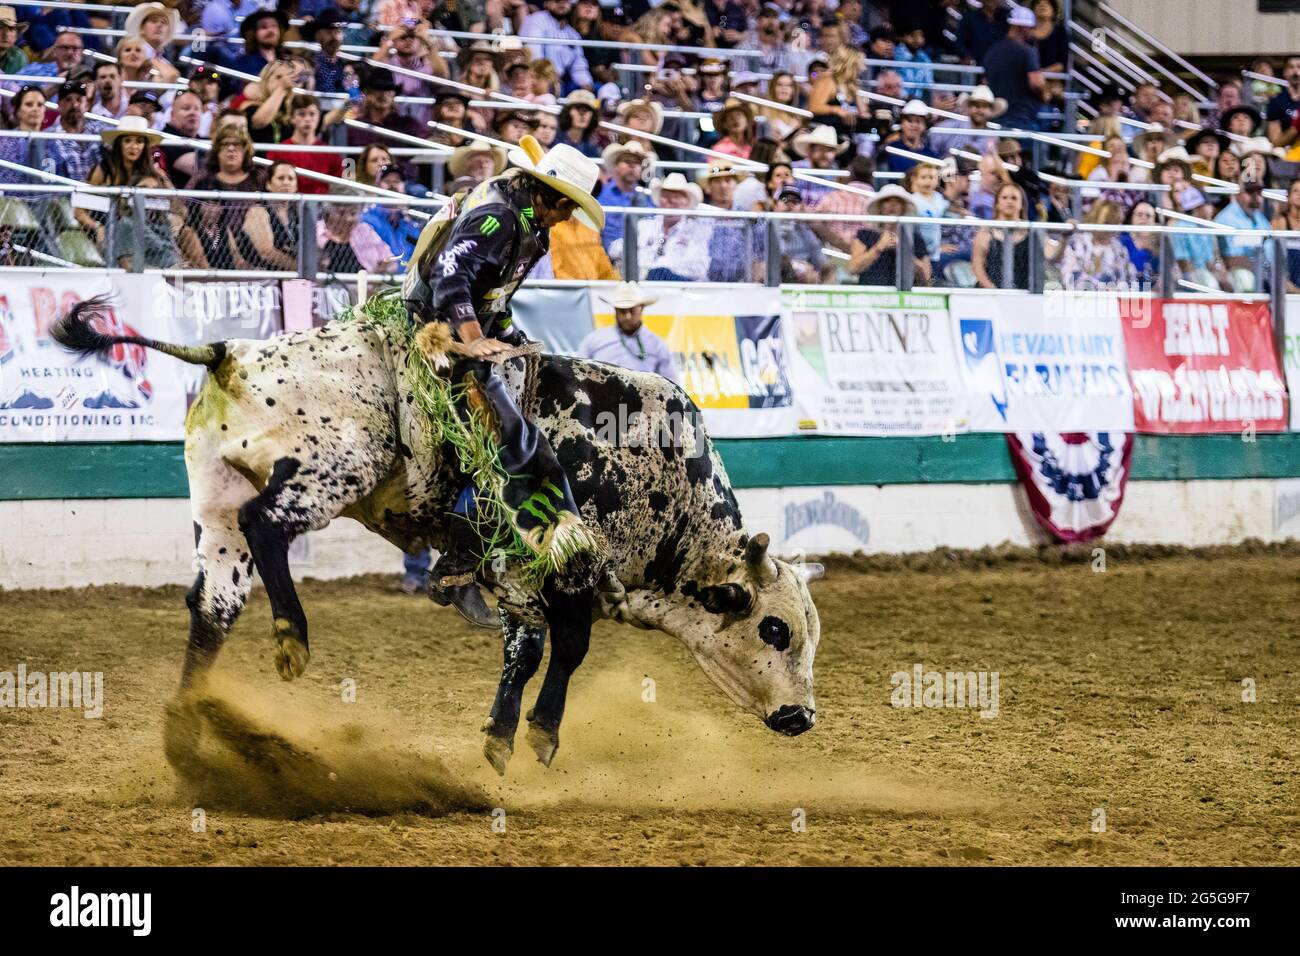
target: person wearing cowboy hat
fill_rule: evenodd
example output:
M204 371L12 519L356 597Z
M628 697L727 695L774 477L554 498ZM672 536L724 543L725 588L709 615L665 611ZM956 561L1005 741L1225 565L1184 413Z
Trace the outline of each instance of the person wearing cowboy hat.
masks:
M398 88L389 70L376 67L367 71L361 85L363 95L355 117L364 123L407 135L422 138L428 127L422 128L409 117L396 110L395 98ZM347 126L347 142L349 146L366 146L373 142L388 143L392 141L375 132L364 128Z
M1219 119L1218 129L1222 131L1236 136L1249 138L1254 136L1259 129L1262 122L1260 112L1251 105L1238 105L1222 113Z
M1239 190L1228 204L1214 218L1214 222L1238 230L1270 231L1271 223L1264 211L1264 181L1252 175L1244 166L1238 181ZM1256 261L1263 252L1261 240L1251 239L1244 236L1231 236L1220 239L1222 257L1237 292L1255 292L1253 285Z
M470 177L477 184L502 173L506 165L506 155L504 150L481 140L473 140L453 152L447 163L447 171L450 178Z
M896 222L869 223L857 233L851 246L848 272L857 276L859 285L895 287L899 234ZM911 195L899 185L891 183L880 190L867 206L867 215L895 217L915 215L916 210ZM913 229L914 280L916 285L929 285L931 265L924 239L919 229Z
M558 124L560 131L560 141L567 143L592 159L601 155L597 139L599 132L597 117L600 111L600 103L589 90L576 90L559 102L561 109L558 119Z
M650 156L638 141L632 141L624 144L612 143L601 153L602 164L608 177L604 182L599 193L599 201L603 207L640 207L646 204L643 190L639 187ZM602 244L607 252L612 248L615 242L621 242L624 234L625 216L621 214L608 215L601 237Z
M288 29L288 18L281 10L258 9L244 17L239 26L239 33L243 41L242 47L230 46L224 60L231 69L258 76L267 64L281 58L284 36Z
M518 534L544 557L558 565L571 553L595 548L595 540L582 523L564 473L542 432L519 411L491 357L525 341L512 324L510 301L522 282L549 250L550 229L571 218L600 233L605 216L594 195L600 176L597 163L564 143L546 151L529 135L508 156L515 167L478 185L453 212L434 218L421 234L402 285L402 296L413 322L424 326L416 336L416 346L435 369L450 369L451 381L462 382L470 375L477 384L476 396L488 402L499 428L499 464L508 478L502 497ZM438 604L453 604L468 620L486 627L500 626L480 596L474 577L479 561L479 540L472 524L476 508L469 484L458 498L447 547L433 571L429 594ZM544 488L550 489L547 509L528 511L521 506ZM456 404L460 415L470 414L463 397ZM462 357L454 360L456 340Z
M1186 140L1186 149L1190 154L1193 173L1213 178L1217 157L1227 148L1230 140L1213 127L1207 126L1194 134Z
M759 254L749 222L741 219L719 219L712 222L710 231L708 280L718 282L742 282L755 281L759 276ZM708 205L721 210L732 210L737 185L745 173L724 160L717 160L697 174L696 180L702 189Z
M677 384L682 383L672 352L661 338L643 325L643 307L657 301L657 297L644 292L636 282L623 282L618 285L609 297L599 296L600 300L614 309L614 324L595 329L582 339L577 348L577 356L635 371L658 374Z
M1134 137L1131 146L1131 151L1136 158L1152 164L1156 163L1160 155L1176 144L1176 136L1161 126L1144 132ZM1151 183L1151 169L1143 166L1135 165L1129 169L1128 180L1135 183Z
M929 110L921 100L912 99L905 104L900 113L896 134L886 141L882 167L891 172L904 173L920 161L913 156L905 156L888 150L890 146L917 155L938 158L928 142L928 126Z
M938 158L948 158L951 149L967 147L978 153L985 151L993 137L973 136L960 132L967 129L987 130L991 121L1006 112L1007 104L1005 100L994 96L992 90L984 83L958 98L958 107L966 115L966 120L948 119L931 127L929 135L930 147Z
M1231 149L1241 160L1241 176L1252 178L1267 185L1270 178L1270 159L1283 160L1287 152L1279 147L1275 147L1266 137L1257 137L1243 142L1234 143Z
M27 23L19 22L14 6L0 6L0 73L14 75L28 65L28 57L18 44L18 39L27 29Z
M640 217L637 226L638 262L644 279L651 281L705 281L710 263L709 244L712 231L708 220L700 217L673 215L673 211L695 209L703 199L699 185L688 181L680 172L672 172L662 180L654 179L650 188L653 205L666 210L664 215ZM611 258L621 257L623 243L619 242L611 251Z
M617 124L652 134L659 134L663 128L664 118L664 110L661 104L640 97L620 104L617 110L616 117Z
M300 30L305 42L318 44L320 48L313 57L316 91L322 93L344 93L345 64L339 54L343 41L343 28L347 21L336 7L328 7L319 10L315 18L302 26Z
M694 95L693 109L699 112L715 112L723 107L728 98L728 77L729 65L726 60L719 58L704 58L695 69L701 85Z
M135 6L127 17L124 26L125 36L141 36L152 49L151 59L156 56L167 57L167 46L175 36L182 31L183 25L179 12L158 2L147 2Z
M841 140L832 126L820 125L809 131L804 131L794 136L790 147L800 158L791 165L795 169L829 170L836 168L835 160L850 147L847 139ZM821 183L799 180L799 187L806 206L814 206L832 188Z
M497 110L494 117L493 130L497 138L512 145L517 145L527 133L533 117L533 113L520 110Z

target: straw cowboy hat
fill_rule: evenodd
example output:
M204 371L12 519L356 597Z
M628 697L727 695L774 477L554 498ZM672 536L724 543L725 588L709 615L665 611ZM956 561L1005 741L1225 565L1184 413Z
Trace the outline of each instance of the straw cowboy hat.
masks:
M600 102L592 92L585 89L577 89L558 101L557 105L562 107L575 106L587 107L594 112L599 112Z
M160 16L169 20L170 30L170 35L174 37L181 32L182 24L179 12L175 9L171 9L158 2L148 2L135 7L128 16L123 29L127 36L134 36L139 34L145 21L153 16Z
M602 164L607 171L612 173L620 158L626 155L633 155L643 168L646 162L650 159L650 155L638 141L631 141L627 143L612 143L605 147L601 155Z
M576 220L597 232L603 231L606 216L592 192L599 181L599 168L596 162L568 144L557 144L547 152L532 135L525 135L517 148L510 150L509 157L511 163L576 203L579 207L573 216Z
M627 120L631 114L636 112L647 113L651 118L651 134L657 134L661 131L664 120L664 110L660 104L641 98L621 103L617 110L617 122L621 125L627 126Z
M1168 163L1176 163L1190 168L1192 158L1185 147L1181 145L1176 145L1162 152L1157 158L1157 165L1162 165Z
M703 198L702 191L698 185L689 181L679 172L672 172L666 178L653 180L650 187L652 199L657 207L660 203L660 196L665 191L686 193L691 199L691 204L686 208L694 208L699 205Z
M714 160L710 166L700 171L695 178L702 187L715 179L731 177L738 180L747 175L745 171L737 168L730 164L720 160Z
M110 148L115 140L123 136L138 136L146 139L150 145L160 142L163 138L162 134L152 129L144 117L135 115L126 115L119 121L117 126L104 129L101 133L101 139Z
M737 112L743 113L748 119L752 127L754 120L752 108L745 102L732 98L728 98L721 109L716 112L713 117L713 125L715 130L721 133L725 130L729 114Z
M1167 149L1174 144L1175 138L1172 133L1160 127L1152 130L1148 130L1134 137L1131 144L1133 152L1140 157L1145 151L1150 142L1154 140L1160 140Z
M904 205L904 211L902 215L910 216L915 214L915 203L910 193L901 186L892 183L882 188L868 203L866 211L868 215L879 215L879 205L884 201L891 198L903 200Z
M809 147L816 145L828 146L835 149L837 155L843 153L849 146L848 139L840 140L832 127L824 125L814 127L810 132L802 132L794 137L792 145L793 150L798 156L803 157L807 155Z
M959 98L959 104L963 105L975 102L981 102L989 104L992 108L991 116L995 118L1005 113L1008 107L1008 102L1003 98L996 97L990 87L984 83L977 86L968 93Z
M477 54L487 55L492 61L494 70L499 69L501 62L501 51L498 46L486 40L478 40L461 48L456 57L458 67L463 71Z
M1257 154L1272 158L1284 158L1286 152L1280 148L1275 148L1269 139L1265 137L1255 137L1243 142L1234 142L1230 149L1239 157L1243 159L1247 156Z
M481 140L475 140L456 149L448 160L447 169L453 179L464 175L468 162L476 156L489 154L493 157L494 165L493 175L498 175L505 169L507 157L505 151Z
M19 22L14 6L0 6L0 24L6 25L16 30L20 36L27 30L29 24L25 22Z
M636 282L623 282L618 285L609 297L599 296L600 300L616 309L629 309L652 304L657 301L657 296L650 295L642 291Z

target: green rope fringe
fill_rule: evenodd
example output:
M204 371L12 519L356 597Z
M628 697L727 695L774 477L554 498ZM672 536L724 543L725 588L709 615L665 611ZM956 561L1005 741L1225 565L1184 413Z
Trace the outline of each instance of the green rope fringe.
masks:
M462 473L471 479L476 488L476 515L470 521L483 546L480 570L500 559L518 568L523 587L538 591L547 577L563 569L581 554L598 554L605 549L600 534L582 523L566 522L555 525L549 549L540 552L523 539L513 519L513 512L504 501L504 490L509 477L502 467L494 434L482 415L476 412L465 422L457 410L457 402L463 399L468 386L458 385L436 374L413 343L418 328L411 322L397 289L380 292L366 301L359 311L351 306L340 314L338 321L369 321L384 331L390 339L406 347L407 382L416 408L425 421L430 451L448 443L455 451Z

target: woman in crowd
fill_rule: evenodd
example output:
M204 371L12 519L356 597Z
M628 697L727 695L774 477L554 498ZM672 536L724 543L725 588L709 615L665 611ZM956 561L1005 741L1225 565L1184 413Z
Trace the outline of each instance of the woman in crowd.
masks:
M616 40L623 30L604 23L601 5L597 0L578 0L572 7L569 17L569 23L583 40ZM597 88L608 82L617 82L617 75L613 65L622 61L619 49L599 47L586 47L583 51Z
M1006 244L1008 235L1012 244L1012 261L1010 265L1010 288L1029 290L1029 253L1028 232L1023 229L1004 229L982 228L977 230L972 247L971 265L978 287L988 289L1006 288L1003 282L1007 281ZM1025 221L1025 202L1023 190L1016 183L1004 182L997 190L992 221L1012 222Z
M46 113L46 98L42 88L31 85L27 85L20 88L8 102L11 110L6 113L0 107L0 116L4 121L4 128L29 133L41 132ZM0 137L0 159L38 169L43 168L46 154L43 140L20 136ZM0 183L31 183L35 178L6 167L0 167Z
M782 158L769 162L766 173L758 174L761 178L754 181L761 183L763 191L759 198L747 208L752 211L774 211L777 197L785 186L795 183L792 166L788 160ZM737 189L733 202L742 196L743 182ZM745 194L743 198L748 201L750 190L743 190Z
M181 200L150 196L145 201L143 217L144 229L139 241L144 253L144 268L209 268L206 255L198 238L183 219ZM137 249L137 222L130 208L124 208L119 212L114 231L114 255L120 268L132 272ZM166 179L150 174L133 178L127 185L149 189L168 189L172 186Z
M234 269L276 271L296 271L298 267L299 211L297 204L285 201L270 201L249 207L239 232L234 235ZM293 165L285 161L276 161L269 169L266 185L267 192L273 194L292 194L300 192L297 174Z
M100 160L88 176L87 183L93 186L127 186L134 180L150 178L166 184L163 188L172 188L169 180L153 161L151 150L162 138L161 134L149 128L143 117L127 116L117 126L104 129L101 134L102 147ZM107 216L84 208L77 208L73 211L80 224L93 234L98 246L105 248Z
M1037 47L1041 69L1045 72L1063 72L1067 63L1068 51L1068 38L1064 24L1060 20L1058 4L1057 0L1035 0L1031 7L1036 19L1036 24L1031 30L1031 39Z
M830 70L820 75L812 85L809 93L808 108L813 112L816 123L832 126L841 138L854 132L858 117L869 115L869 103L860 91L860 77L864 67L864 54L859 50L846 45L835 51L831 58Z
M1066 242L1060 265L1063 288L1070 291L1120 291L1134 289L1138 276L1116 231L1079 231ZM1084 218L1084 224L1116 226L1122 224L1124 212L1119 204L1106 198L1094 203Z
M560 102L562 108L558 118L558 125L560 132L560 141L576 148L584 155L594 159L599 158L601 153L598 137L599 129L596 120L599 104L594 95L584 90L579 90L572 93Z
M1159 234L1147 232L1124 232L1120 240L1137 275L1144 288L1154 287L1159 272L1160 238ZM1158 224L1155 206L1147 199L1139 199L1129 211L1125 219L1126 224L1141 227L1154 226Z
M871 223L858 232L851 246L848 272L857 276L859 285L895 287L899 236L899 228L896 222ZM890 184L879 191L868 206L868 215L885 217L914 216L916 211L912 198L901 186ZM913 257L913 286L925 286L931 283L931 263L922 237L914 229L911 253Z
M219 192L262 192L262 180L253 162L254 154L252 141L243 129L233 124L224 124L214 134L204 173L190 183L190 189ZM245 216L252 204L247 200L222 199L213 201L193 200L189 206L189 223L202 241L212 268L229 270L235 260L234 237L241 232Z
M249 84L245 91L247 98L240 109L248 118L248 133L254 143L278 143L290 135L292 128L291 113L295 82L294 70L287 60L277 60L269 63L264 67L256 84Z
M1292 181L1287 191L1287 199L1285 205L1278 212L1271 222L1273 230L1280 232L1300 232L1300 178ZM1300 239L1290 238L1286 240L1288 293L1295 294L1300 292Z
M761 106L758 111L758 118L762 121L763 136L782 142L802 127L802 119L799 115L767 106ZM798 107L799 91L793 75L785 70L774 74L767 87L766 98L774 102L793 107Z
M530 102L544 105L555 105L558 101L558 93L560 89L560 79L552 62L544 58L533 61L529 66L530 86L529 95L522 97Z
M1107 150L1114 158L1114 151L1105 145L1108 141L1119 140L1123 145L1122 125L1117 116L1100 116L1090 121L1088 133L1097 137L1087 145L1092 147ZM1077 178L1085 179L1090 178L1092 174L1106 159L1091 153L1078 153ZM1125 143L1124 152L1127 156L1127 147Z
M124 81L175 83L180 75L179 70L166 60L156 57L150 58L146 41L141 36L126 36L118 42L114 52Z
M715 114L714 122L716 130L723 135L710 147L715 151L742 159L749 159L755 140L755 129L754 118L749 106L744 102L732 99L728 101L722 110Z
M357 158L355 180L364 185L372 186L376 185L378 175L383 168L395 165L394 157L386 146L376 143L371 143L364 148Z
M1225 150L1220 153L1216 163L1214 178L1235 184L1240 176L1242 167L1240 158L1230 150Z
M544 147L549 148L555 141L559 131L557 118L554 114L539 110L534 116L530 130L535 139Z
M351 275L363 270L372 273L390 274L396 271L399 260L370 225L360 220L361 208L360 203L327 203L322 217L317 224L317 241L320 252L319 271L341 275Z

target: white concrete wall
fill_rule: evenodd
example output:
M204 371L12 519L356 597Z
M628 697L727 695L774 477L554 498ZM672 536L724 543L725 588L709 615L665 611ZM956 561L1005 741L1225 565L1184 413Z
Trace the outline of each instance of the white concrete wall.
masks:
M1256 0L1106 0L1112 8L1170 48L1183 55L1240 55L1245 58L1261 55L1282 55L1300 50L1300 13L1259 13Z
M737 494L750 531L768 531L778 550L823 553L835 551L896 553L946 547L975 548L1005 543L1028 545L1046 540L1028 512L1019 485L906 485L742 490ZM175 499L0 502L0 588L52 588L115 583L146 585L190 582L193 538L188 501ZM1106 540L1198 546L1236 543L1251 537L1269 541L1300 537L1300 479L1179 482L1130 482L1120 515ZM350 519L344 519L296 544L291 557L296 577L334 578L370 572L401 574L400 553ZM833 520L805 524L808 504L832 505Z

